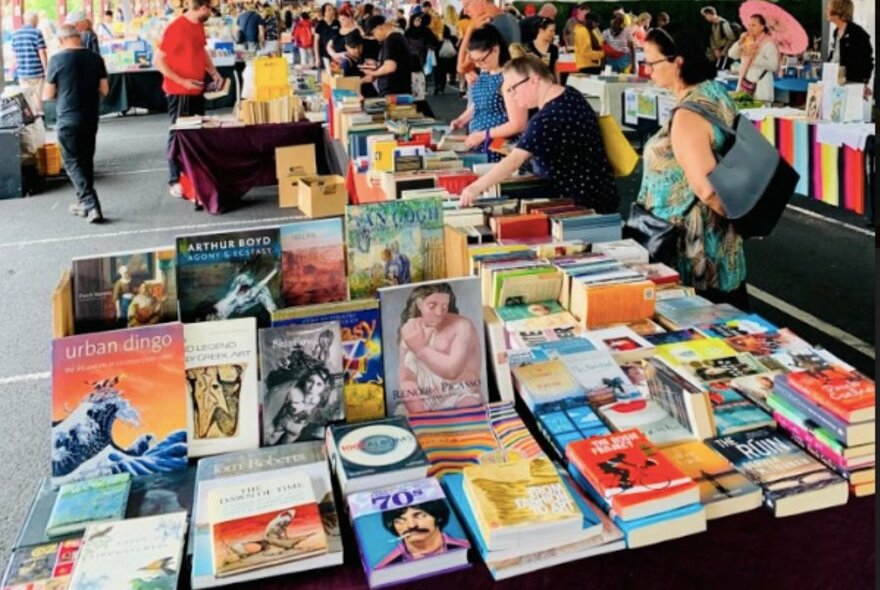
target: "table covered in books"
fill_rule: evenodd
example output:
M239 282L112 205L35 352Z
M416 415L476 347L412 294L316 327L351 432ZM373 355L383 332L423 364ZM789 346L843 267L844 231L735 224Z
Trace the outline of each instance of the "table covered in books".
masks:
M289 123L178 130L173 131L168 156L177 159L183 173L192 185L195 199L210 213L219 214L235 205L252 188L278 184L275 162L275 149L279 147L310 144L315 146L316 163L319 174L328 174L330 170L326 150L325 133L320 123L298 122Z

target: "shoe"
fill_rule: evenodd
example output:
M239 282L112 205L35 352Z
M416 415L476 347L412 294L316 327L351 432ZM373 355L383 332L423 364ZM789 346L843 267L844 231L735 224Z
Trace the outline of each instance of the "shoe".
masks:
M194 201L194 210L197 211L201 211L204 209L203 205L199 203L196 201Z
M169 193L172 197L179 198L184 198L183 191L181 184L179 182L169 185Z
M69 206L69 213L76 216L83 217L87 217L89 213L89 209L80 203L76 203Z
M89 223L100 223L104 221L104 219L101 211L99 207L94 207L88 211L86 218Z

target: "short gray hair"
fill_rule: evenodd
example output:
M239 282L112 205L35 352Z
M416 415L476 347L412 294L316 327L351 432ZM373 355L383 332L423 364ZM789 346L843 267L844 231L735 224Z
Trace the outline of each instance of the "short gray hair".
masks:
M36 11L31 10L24 13L23 21L27 24L33 25L39 21L39 17Z
M56 38L59 40L64 40L73 37L80 37L80 34L73 25L68 25L66 24L59 27L56 34Z

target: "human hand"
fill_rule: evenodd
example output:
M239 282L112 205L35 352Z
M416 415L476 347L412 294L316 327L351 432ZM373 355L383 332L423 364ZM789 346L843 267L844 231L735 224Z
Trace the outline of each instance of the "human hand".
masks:
M363 77L362 75L361 81L362 83L371 84L374 80L375 79L372 73L365 73Z
M450 130L453 131L464 127L465 125L464 121L459 117L459 118L454 119L450 124Z
M217 70L210 74L212 82L217 88L221 88L224 83L224 79Z
M415 354L417 354L428 345L428 336L425 331L420 318L412 318L405 323L401 330L401 336L407 347Z
M470 149L474 149L483 145L486 135L485 131L476 131L466 136L465 141L465 146Z
M863 97L865 100L869 100L872 96L873 95L873 91L870 85L866 84L864 88Z
M203 81L190 79L181 79L179 83L183 88L190 90L199 90L203 89L204 85Z
M461 191L459 198L459 207L469 207L473 205L473 204L479 196L480 193L473 187L473 183Z
M476 83L478 76L477 72L473 70L471 70L465 74L465 79L468 85L472 85Z

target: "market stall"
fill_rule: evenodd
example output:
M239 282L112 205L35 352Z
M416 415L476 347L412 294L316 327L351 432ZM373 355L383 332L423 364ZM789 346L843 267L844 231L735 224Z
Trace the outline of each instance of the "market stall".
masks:
M618 123L622 122L621 98L627 89L635 87L641 87L647 84L650 80L633 76L619 75L605 76L597 76L575 73L568 76L567 85L576 89L586 96L594 110L600 115L611 114Z

